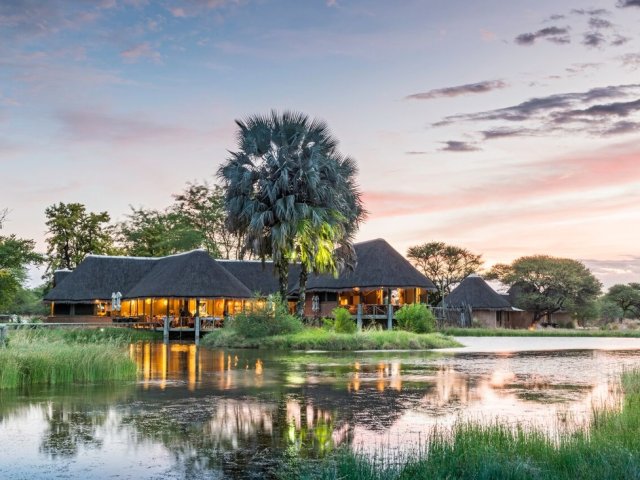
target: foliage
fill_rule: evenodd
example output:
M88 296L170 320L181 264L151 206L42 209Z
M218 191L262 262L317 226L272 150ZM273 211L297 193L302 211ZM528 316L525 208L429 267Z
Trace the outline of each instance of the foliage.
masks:
M310 271L332 271L337 263L336 254L352 252L351 244L353 236L365 214L355 180L357 169L354 161L339 154L336 142L323 122L309 119L305 114L286 112L279 114L275 111L267 116L253 116L243 121L237 120L238 132L238 148L218 170L225 192L225 203L230 231L245 239L244 248L262 259L272 258L279 281L279 291L283 299L288 294L288 264L296 259L302 262L299 311L304 303L306 277Z
M494 278L511 287L516 298L515 306L524 310L533 312L533 324L545 316L563 310L575 314L588 303L594 301L600 292L601 284L595 277L582 263L575 260L540 255L519 258L510 265L497 265L488 273L488 278Z
M622 388L624 395L621 410L596 410L588 428L576 432L560 434L558 439L550 438L547 433L521 425L460 423L454 426L453 434L449 435L446 431L438 432L410 453L398 457L395 452L382 451L373 457L346 448L321 462L300 462L296 471L288 472L280 477L306 480L335 478L367 480L488 479L533 480L563 480L578 479L591 480L607 478L626 479L637 478L640 471L640 437L636 434L640 428L640 371L629 371L622 374ZM391 458L391 462L380 461Z
M396 316L398 328L416 333L429 333L434 331L436 327L436 321L435 317L429 308L423 304L415 303L417 304L405 304L396 312Z
M47 315L49 311L48 307L42 303L45 292L46 286L42 284L42 286L31 289L20 287L13 299L4 310L9 313L20 315Z
M604 296L599 302L599 316L601 321L606 323L608 322L621 320L625 316L623 308L617 303Z
M140 332L128 331L124 329L84 330L80 329L66 330L61 329L45 330L41 328L10 332L9 346L0 350L0 389L40 384L52 385L57 384L100 382L123 380L132 380L136 378L136 365L129 357L124 347L131 339L141 339ZM147 339L151 332L147 332Z
M333 326L333 330L337 333L344 333L351 334L356 332L357 328L356 322L352 318L350 312L346 309L342 307L338 307L332 310L332 315L334 319Z
M604 297L605 300L618 306L623 311L619 318L640 318L640 283L630 283L628 284L617 284L609 288L608 292Z
M432 296L434 305L442 301L442 293L447 296L451 291L451 286L462 281L467 276L478 271L483 264L482 255L477 255L464 248L448 245L443 242L431 242L409 248L407 254L408 259L430 279L434 282L439 291Z
M438 333L426 334L417 334L403 331L373 330L355 334L338 333L319 328L306 328L298 333L258 338L247 338L229 331L224 328L207 334L202 340L202 344L209 347L223 347L269 349L280 350L316 350L339 351L374 350L388 350L392 349L415 350L456 347L461 345L453 339Z
M201 246L203 239L202 234L193 228L184 217L174 212L154 210L141 208L137 209L133 208L125 222L121 222L118 227L119 240L128 255L147 257L164 256L195 249Z
M294 333L302 330L303 325L300 319L290 314L286 303L282 301L278 295L273 295L268 298L266 302L256 299L252 308L226 320L224 329L238 336L249 339L258 339L269 336Z
M39 254L35 252L35 242L32 240L21 239L13 235L7 236L0 236L0 312L17 313L12 311L12 306L23 290L23 285L27 276L27 266L31 264L41 264L44 258ZM0 212L0 229L6 215L6 209Z
M438 330L443 334L458 337L619 337L640 338L640 331L630 330L622 330L613 332L597 329L572 329L550 328L531 330L525 329L483 328L458 328L449 327Z
M105 254L114 253L113 236L112 229L109 225L110 217L106 211L97 213L87 212L85 205L78 203L67 203L61 203L48 207L45 211L47 229L47 274L51 275L56 269L74 269L89 254Z

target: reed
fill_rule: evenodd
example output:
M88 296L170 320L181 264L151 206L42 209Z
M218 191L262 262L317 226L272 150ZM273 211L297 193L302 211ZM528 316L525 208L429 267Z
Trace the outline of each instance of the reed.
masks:
M516 329L494 328L443 328L438 331L446 335L461 337L467 336L480 337L490 336L491 337L613 337L640 338L640 330L591 330L569 329L550 329L538 330Z
M383 462L380 458L388 458L384 451L374 458L344 450L320 463L307 463L301 461L282 478L319 479L335 478L369 480L488 479L527 480L576 479L591 480L607 478L626 479L640 479L640 377L640 370L623 373L622 380L624 398L621 410L595 410L588 430L564 434L556 441L536 430L499 424L479 425L470 423L458 425L450 438L443 435L434 435L421 450L397 461Z
M253 348L281 350L319 350L342 351L367 350L418 350L461 346L458 342L451 338L438 333L430 334L419 334L403 331L384 331L374 330L351 334L333 332L317 328L306 328L301 332L292 334L271 336L259 338L247 338L226 329L215 331L205 336L202 341L203 345L212 347Z
M118 329L93 330L89 331L77 330L33 330L17 330L9 335L8 347L0 349L0 389L23 387L33 385L55 385L75 383L99 383L124 380L135 380L137 371L136 364L130 359L124 346L134 338L140 338L138 334L122 332Z

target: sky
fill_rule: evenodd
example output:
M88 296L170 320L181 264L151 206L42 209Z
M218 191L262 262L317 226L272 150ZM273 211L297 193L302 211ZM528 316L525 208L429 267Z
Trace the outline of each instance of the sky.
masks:
M34 239L44 251L44 208L58 202L82 202L92 211L108 211L114 220L122 220L131 207L165 208L188 181L215 181L215 171L235 147L235 119L272 110L297 110L325 120L340 143L341 152L358 160L359 182L369 217L357 236L361 240L383 237L402 253L410 246L438 239L482 254L487 266L537 253L583 260L606 285L640 279L640 0L563 1L533 0L404 0L395 2L371 0L196 0L182 1L160 0L1 0L0 11L0 207L11 211L3 232Z

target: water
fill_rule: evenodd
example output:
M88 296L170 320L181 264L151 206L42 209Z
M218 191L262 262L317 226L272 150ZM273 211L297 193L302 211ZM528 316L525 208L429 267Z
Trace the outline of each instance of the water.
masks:
M619 400L618 374L625 368L640 367L640 339L570 338L460 338L467 347L440 352L278 353L197 349L193 345L148 343L130 346L130 353L144 372L140 381L114 386L74 386L52 390L34 389L28 392L1 392L0 400L0 479L72 478L262 478L271 476L293 457L319 458L341 445L373 453L383 445L387 451L406 451L423 443L434 430L445 432L458 421L499 421L545 429L549 435L587 425L594 404L615 406Z

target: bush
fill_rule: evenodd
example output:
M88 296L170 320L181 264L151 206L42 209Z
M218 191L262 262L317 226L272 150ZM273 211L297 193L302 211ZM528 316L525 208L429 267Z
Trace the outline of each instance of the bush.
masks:
M237 335L246 338L258 338L276 335L290 334L299 332L303 329L303 325L300 319L289 313L286 303L281 300L279 296L275 295L269 297L267 302L260 304L257 302L252 310L238 314L234 317L227 320L225 327Z
M436 320L433 314L425 304L407 304L400 308L396 313L397 324L399 329L417 333L429 333L434 331L436 326Z
M356 332L357 326L355 322L352 318L350 313L347 309L340 307L333 309L332 314L334 318L333 326L333 330L337 333L343 333L352 334Z

